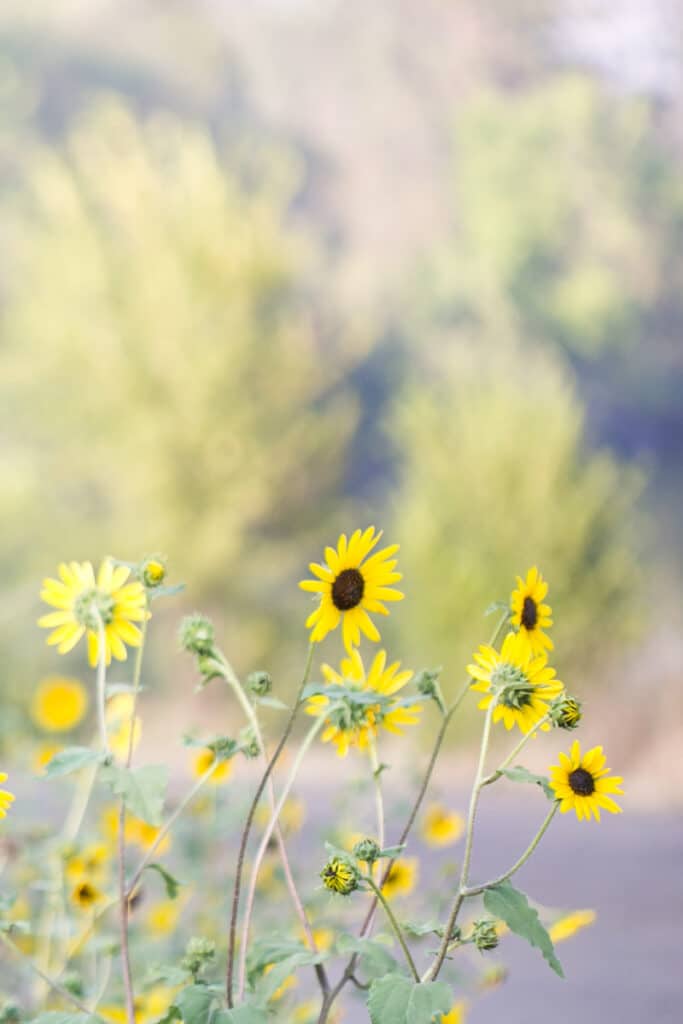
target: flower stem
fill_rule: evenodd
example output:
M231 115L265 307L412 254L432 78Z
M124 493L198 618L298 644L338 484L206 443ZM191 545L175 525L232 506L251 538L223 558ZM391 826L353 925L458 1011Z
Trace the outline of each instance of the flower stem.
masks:
M492 784L498 780L525 746L529 740L533 737L544 724L550 720L550 714L546 714L526 733L522 737L510 753L496 770L482 780L482 787Z
M242 875L247 844L256 809L273 770L290 736L299 707L303 691L308 681L312 664L314 645L310 643L303 676L282 736L266 767L263 775L252 800L241 836L237 860L231 908L226 976L226 996L229 1009L233 1007L233 986L236 937Z
M47 974L19 949L7 934L0 930L0 941L11 951L18 957L24 961L31 971L46 984L50 988L78 1009L89 1015L93 1012L79 999ZM99 1020L103 1019L97 1015Z
M368 876L362 876L364 880L374 892L377 900L381 903L402 949L411 972L416 982L420 983L420 978L412 956L409 950L401 929L392 911L388 902L372 878Z
M96 684L97 690L97 703L98 723L101 748L105 754L110 755L105 711L106 703L106 636L104 626L99 611L95 609L98 622L98 654Z
M496 878L480 886L465 888L463 891L463 898L479 895L486 890L494 887L506 881L514 875L523 865L527 861L538 845L558 810L559 806L559 801L554 801L551 808L538 831L532 841L522 855L508 871Z
M385 818L381 776L381 772L375 740L371 738L369 748L373 778L377 819L377 841L381 850L385 845ZM372 869L372 874L378 878L382 875L381 864L378 860ZM367 932L371 931L374 917L374 912L377 905L376 896L373 900L373 914L367 928Z
M303 740L296 756L280 797L265 829L253 863L245 911L241 940L238 999L242 1000L246 979L246 963L249 935L258 874L267 846L287 798L296 779L299 770L306 754L315 738L327 721L322 715L314 723Z

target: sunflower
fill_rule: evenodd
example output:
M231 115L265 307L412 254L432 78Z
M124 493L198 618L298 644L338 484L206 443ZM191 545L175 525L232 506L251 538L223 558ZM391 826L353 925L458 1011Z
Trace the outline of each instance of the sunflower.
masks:
M192 770L194 775L198 778L202 777L209 769L213 763L215 765L214 769L208 780L214 785L218 785L228 780L232 774L233 766L231 760L217 760L214 751L209 748L205 748L194 755L192 763Z
M476 664L467 665L467 671L477 682L472 684L472 689L486 694L477 707L485 709L494 701L493 722L503 721L506 729L511 730L516 724L525 734L548 713L550 703L563 692L563 684L555 678L555 670L547 665L547 657L544 652L535 656L530 653L527 640L522 633L510 633L506 636L500 652L488 645L482 645L474 657ZM541 728L547 730L550 726L546 723Z
M579 931L593 924L596 919L596 912L591 909L585 909L568 913L558 919L552 924L548 930L551 940L555 944L571 937Z
M114 566L109 558L102 562L96 579L91 562L60 564L58 570L60 579L45 578L40 596L46 603L58 609L43 616L38 621L39 626L54 629L47 639L48 644L57 646L58 653L65 654L74 647L86 632L89 661L93 667L98 663L100 622L104 626L106 663L110 664L112 655L119 660L125 660L127 656L126 645L139 647L142 639L140 629L133 623L142 621L147 617L145 589L139 581L127 582L131 570L124 566Z
M102 892L92 883L88 879L83 879L76 884L73 889L70 897L71 901L76 908L82 911L90 911L99 903L103 900L104 896Z
M40 728L48 732L63 732L74 728L83 720L88 708L88 692L78 679L58 676L49 676L40 682L33 696L31 704L31 718Z
M612 813L620 813L622 809L608 794L623 794L621 777L607 775L606 760L602 746L593 747L582 756L579 742L577 739L572 745L570 756L559 753L560 765L550 767L550 784L560 805L561 814L574 809L578 819L590 820L592 813L599 822L601 807Z
M529 569L525 582L521 577L517 576L517 588L511 593L511 622L518 628L530 654L541 654L545 649L553 650L553 642L542 630L553 625L551 606L543 603L548 591L548 584L544 581L536 566Z
M399 661L386 666L386 651L377 652L367 675L358 649L353 649L349 657L343 659L338 672L324 663L322 670L326 682L331 685L338 685L365 695L376 693L379 699L377 704L368 703L366 699L355 704L351 696L343 701L329 716L321 738L325 742L332 741L336 744L338 756L345 757L351 745L363 750L368 748L370 740L376 736L379 726L392 733L402 735L402 726L416 724L422 709L419 704L405 704L392 698L412 679L413 671L401 670ZM306 709L307 714L315 716L325 715L331 702L330 698L322 693L309 697Z
M7 791L0 789L0 819L5 818L10 805L15 799L14 795ZM0 783L4 783L8 777L5 773L0 772Z
M447 1014L443 1014L440 1018L439 1024L465 1024L466 1004L462 1001L453 1005Z
M311 629L311 643L320 641L341 622L344 644L348 652L360 643L361 632L372 641L380 642L380 634L367 612L388 615L388 610L383 602L401 600L404 594L390 586L403 578L395 571L396 561L391 557L398 551L399 545L392 545L370 555L382 536L382 531L377 532L371 525L363 532L357 529L348 540L344 533L339 537L336 549L329 546L325 548L325 564L310 563L309 567L316 579L303 580L299 585L302 589L319 595L320 603L307 619L306 626Z
M443 847L455 843L460 837L464 830L464 821L459 814L450 811L442 805L436 803L428 807L422 822L421 832L424 840L428 845L435 847Z
M397 858L392 865L387 878L382 887L382 894L389 900L398 895L407 895L415 888L418 872L418 862L416 858Z

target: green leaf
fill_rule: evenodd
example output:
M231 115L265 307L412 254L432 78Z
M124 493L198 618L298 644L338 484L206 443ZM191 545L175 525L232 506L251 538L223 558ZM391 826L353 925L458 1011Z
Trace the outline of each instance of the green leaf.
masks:
M508 603L501 601L495 601L490 604L486 609L484 613L485 616L489 616L497 612L501 612L505 611L510 612L510 608Z
M551 788L547 777L534 774L522 766L515 766L515 767L502 770L502 774L512 782L531 783L536 784L540 786L547 797L552 800L556 799L555 793Z
M179 1011L183 1024L211 1024L212 1018L216 1011L217 996L208 986L197 984L186 987L181 991L175 999L173 1004Z
M301 951L281 960L266 973L262 975L256 986L256 996L267 1003L294 970L301 966L311 966L321 963L329 957L329 953L325 952L314 953L304 947Z
M265 1024L268 1020L268 1013L265 1009L254 1006L247 1005L243 1005L229 1010L218 1011L213 1018L212 1024Z
M290 711L291 709L286 703L272 696L263 696L259 697L254 697L253 700L254 704L274 709L281 710Z
M163 585L154 588L150 588L146 591L151 602L159 598L173 596L185 590L186 586L184 583L177 583L179 584Z
M403 930L412 936L417 937L423 937L429 934L434 934L438 936L443 936L444 928L442 924L435 920L431 920L424 923L410 922L402 922L402 926Z
M449 1013L453 1000L450 988L445 982L416 983L402 975L392 973L372 982L368 999L368 1006L372 1024L430 1024L440 1019L441 1015Z
M527 896L506 881L485 891L483 899L486 909L495 917L503 920L512 931L524 938L533 946L538 948L549 965L560 977L564 978L563 969L555 954L553 944L547 931L540 921L537 911L529 905Z
M79 770L91 764L105 763L106 757L101 751L96 751L86 747L73 746L62 750L55 754L45 767L45 776L50 777L63 776Z
M144 977L143 982L144 986L153 985L162 982L171 987L178 987L186 983L189 978L189 972L175 965L163 964L157 964L149 968Z
M387 944L383 942L378 937L372 938L361 938L344 932L338 939L336 945L336 951L341 954L358 953L363 969L368 974L374 977L379 977L398 970L398 964L387 948Z
M101 1024L102 1018L96 1015L79 1012L46 1011L31 1019L27 1024Z
M392 859L400 855L406 849L406 843L382 849L379 855L380 858L388 858Z
M162 878L165 885L167 897L171 900L175 900L178 895L180 887L184 884L171 875L161 864L155 862L146 865L145 870L155 870Z
M117 765L108 765L102 774L104 780L111 788L115 795L121 796L128 811L148 824L155 826L161 825L167 780L167 770L165 766L155 765L148 765L135 769L130 769Z

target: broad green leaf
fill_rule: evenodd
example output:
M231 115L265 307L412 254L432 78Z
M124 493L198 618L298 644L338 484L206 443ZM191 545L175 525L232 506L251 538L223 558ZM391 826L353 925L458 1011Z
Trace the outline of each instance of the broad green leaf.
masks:
M167 770L165 766L149 765L134 769L130 769L117 765L108 765L102 773L104 781L109 784L113 792L123 798L127 811L149 824L155 826L161 825L167 781Z
M171 900L175 900L178 895L180 887L184 884L171 875L161 864L155 862L147 865L145 870L155 870L162 878L165 885L167 897Z
M269 1018L267 1010L254 1006L244 1005L228 1010L219 1011L213 1018L212 1024L266 1024Z
M537 911L529 905L527 896L506 881L485 891L483 899L486 909L495 917L503 920L512 931L524 938L533 946L538 948L549 965L560 977L564 978L563 969L555 954L553 944L547 931L540 921Z
M95 751L90 748L74 746L62 750L55 754L45 767L45 775L49 777L63 776L79 770L89 765L105 762L105 755L100 751Z
M379 937L371 938L361 938L344 932L338 939L336 945L336 951L342 954L355 953L359 955L362 966L366 973L376 978L398 970L398 964L387 948L387 943L381 941Z
M267 973L263 973L256 986L257 997L265 1002L269 1001L284 982L299 966L313 966L322 962L330 957L328 952L315 953L305 948L301 951L277 962Z
M439 1020L442 1015L448 1013L454 1000L449 986L443 982L417 983L402 975L392 973L374 981L369 991L368 1004L372 1024L434 1024Z
M444 928L442 924L434 919L423 923L413 922L402 922L403 930L409 934L416 937L422 937L429 934L434 934L438 936L443 936Z
M157 964L149 968L144 977L143 982L144 985L153 985L160 982L175 988L187 983L190 974L182 968L175 965L161 964Z
M210 1024L216 1011L217 996L208 986L197 984L186 987L174 999L173 1006L177 1008L184 1024Z
M399 856L405 849L406 844L401 844L390 847L383 848L379 854L380 858L388 858L392 859Z
M556 799L554 791L551 788L547 777L538 775L531 772L522 766L515 766L515 767L502 770L502 774L511 781L516 782L537 784L541 787L547 797L552 800Z

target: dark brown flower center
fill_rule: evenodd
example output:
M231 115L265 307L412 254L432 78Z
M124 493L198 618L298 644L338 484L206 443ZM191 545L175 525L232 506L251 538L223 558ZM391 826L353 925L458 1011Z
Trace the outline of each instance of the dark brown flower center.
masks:
M521 616L521 625L528 630L533 630L537 624L538 618L538 613L537 604L531 596L525 596Z
M571 772L568 777L569 784L573 792L578 795L585 796L591 796L595 789L595 782L591 773L585 769L580 767Z
M360 571L354 567L342 571L336 578L332 586L332 599L336 608L341 611L347 611L357 606L361 601L364 593L365 581Z

